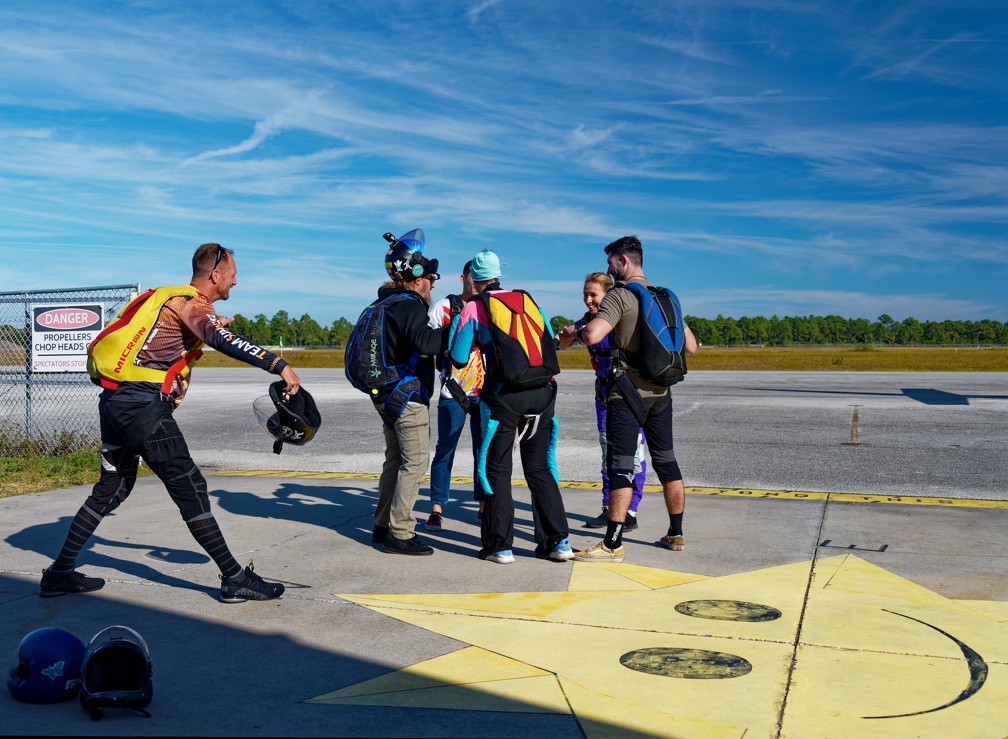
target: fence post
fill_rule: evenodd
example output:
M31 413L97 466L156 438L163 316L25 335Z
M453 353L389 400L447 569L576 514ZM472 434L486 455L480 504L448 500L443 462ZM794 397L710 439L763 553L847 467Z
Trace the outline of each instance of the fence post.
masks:
M29 294L25 291L24 296L25 301L24 305L25 311L25 336L24 340L25 356L25 369L26 375L25 390L26 394L25 411L25 440L30 442L32 429L31 396L32 383L31 360L31 313L29 299Z

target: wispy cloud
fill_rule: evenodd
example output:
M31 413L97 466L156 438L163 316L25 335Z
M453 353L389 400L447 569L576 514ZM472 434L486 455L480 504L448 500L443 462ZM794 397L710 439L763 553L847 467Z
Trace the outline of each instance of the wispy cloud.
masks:
M598 267L600 245L626 232L642 235L656 275L704 295L710 312L754 282L775 310L809 290L823 294L852 285L883 302L930 295L939 307L1008 317L1008 302L999 286L1008 268L1004 227L1008 217L1008 133L1000 48L989 41L1008 12L940 2L847 6L779 0L563 5L497 0L439 7L407 1L394 5L269 4L67 5L42 0L0 7L0 101L6 113L0 128L0 248L6 257L36 243L69 277L90 275L95 248L136 255L136 265L115 264L123 279L164 280L165 254L182 254L211 237L239 247L245 299L303 300L279 285L302 284L298 265L312 265L305 292L323 320L354 313L380 279L381 232L424 226L437 256L462 261L487 244L509 251L515 281L538 285L561 310L586 270ZM17 289L34 278L14 257L0 279L0 289ZM350 290L325 289L350 277Z
M483 0L469 9L467 15L470 21L476 21L483 12L503 1L501 0Z

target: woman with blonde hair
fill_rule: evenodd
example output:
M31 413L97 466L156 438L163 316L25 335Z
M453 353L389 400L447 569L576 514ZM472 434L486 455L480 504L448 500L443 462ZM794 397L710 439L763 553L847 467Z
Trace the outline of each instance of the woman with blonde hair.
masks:
M607 440L606 435L606 419L609 376L612 366L612 353L608 335L599 343L587 347L596 376L595 389L595 405L599 438L602 455L602 514L584 524L589 528L605 528L607 524L609 481L606 469ZM583 300L587 310L583 317L574 324L576 330L590 322L598 312L600 303L614 283L612 278L605 272L591 272L586 275L583 290ZM639 429L638 444L635 462L634 488L624 531L631 531L637 528L637 510L642 496L646 473L646 462L644 456L644 431ZM568 346L576 339L561 340L561 345Z

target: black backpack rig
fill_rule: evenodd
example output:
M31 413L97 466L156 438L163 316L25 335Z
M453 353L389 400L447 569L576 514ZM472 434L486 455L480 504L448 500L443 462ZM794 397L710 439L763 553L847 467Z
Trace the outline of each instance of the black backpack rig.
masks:
M346 378L354 387L370 396L375 402L386 388L393 387L393 391L384 404L383 419L391 426L400 416L411 395L419 394L425 401L430 399L427 389L414 373L421 354L414 352L406 364L394 364L389 361L385 344L385 330L386 314L389 308L404 300L421 300L420 296L410 293L396 293L371 303L360 315L347 342L344 361Z

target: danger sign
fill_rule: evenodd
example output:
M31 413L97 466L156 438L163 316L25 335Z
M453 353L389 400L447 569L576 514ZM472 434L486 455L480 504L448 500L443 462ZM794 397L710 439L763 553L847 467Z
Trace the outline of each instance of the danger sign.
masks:
M87 347L104 327L104 306L100 304L87 305L32 305L32 372L86 372Z

